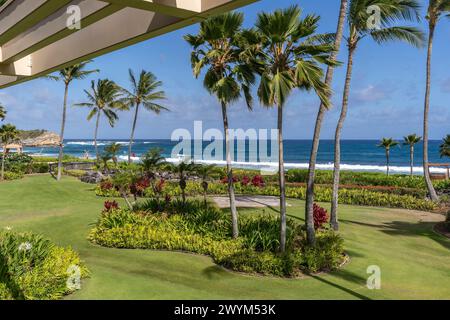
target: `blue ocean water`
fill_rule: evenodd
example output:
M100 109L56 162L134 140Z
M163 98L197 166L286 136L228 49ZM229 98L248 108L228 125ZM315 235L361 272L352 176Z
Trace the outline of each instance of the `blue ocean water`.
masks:
M341 161L343 170L374 171L385 171L386 158L384 149L377 147L378 141L374 140L344 140L342 144ZM307 168L311 145L311 141L305 140L285 140L285 160L287 168ZM133 145L134 160L138 161L140 156L152 148L162 148L164 156L170 160L175 161L172 150L179 142L168 140L137 140ZM65 154L82 157L88 154L92 159L95 155L93 140L66 140L64 150ZM401 173L409 172L409 146L401 146L391 149L391 171ZM322 140L318 155L318 169L332 169L333 163L334 141L330 140ZM240 167L257 168L272 166L276 166L276 160L272 163L257 161L250 161L247 149L244 154L237 154L237 143L235 143L235 160L242 158L235 164ZM116 142L123 146L120 157L124 161L127 157L129 141L109 139L97 141L101 152L106 145ZM430 141L430 162L437 163L447 161L439 157L439 149L440 141ZM57 148L26 148L25 152L32 154L39 154L45 156L55 156L59 153ZM422 144L418 143L415 149L415 173L422 174ZM432 168L436 172L443 172L444 169ZM224 161L210 161L203 161L220 164ZM204 149L210 142L203 142ZM268 149L270 154L270 143Z

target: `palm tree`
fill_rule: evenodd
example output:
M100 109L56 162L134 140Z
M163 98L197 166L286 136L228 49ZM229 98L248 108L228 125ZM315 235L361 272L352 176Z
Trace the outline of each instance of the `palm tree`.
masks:
M4 181L4 173L6 154L6 146L11 143L15 141L19 138L19 133L15 126L14 126L10 124L5 124L0 127L0 141L2 145L3 151L1 170L1 178L0 180Z
M440 146L440 156L443 157L450 157L450 135L448 135L443 139L443 143Z
M423 44L424 36L422 32L416 28L407 26L400 26L394 25L396 22L405 20L410 21L419 19L419 12L420 6L417 0L351 0L348 15L348 22L350 33L347 39L348 53L348 59L342 105L341 113L337 125L335 133L334 167L333 182L332 203L330 216L331 224L336 231L339 227L338 220L338 198L340 175L341 145L341 135L343 126L347 115L349 98L353 67L354 55L358 46L363 39L370 38L379 44L383 44L389 41L403 41L419 48ZM372 13L367 9L372 6L376 6L380 12L380 17L379 25L372 25L367 21L371 21L371 17Z
M60 136L59 151L57 180L59 181L61 179L62 171L63 147L64 135L66 122L67 106L68 97L69 89L70 84L75 80L83 80L91 74L100 71L98 70L85 70L87 65L93 61L86 61L63 69L59 71L58 75L51 75L46 77L53 80L64 82L64 88L65 86L62 118Z
M129 147L128 163L131 163L132 148L134 137L138 116L140 106L143 105L146 110L159 114L162 111L168 111L168 108L159 105L156 101L165 99L165 92L158 89L162 86L162 82L158 81L156 77L153 73L142 70L140 74L139 80L137 80L131 68L129 71L129 76L132 88L131 91L124 89L123 90L126 96L124 100L125 104L130 108L135 107L135 112Z
M391 138L383 138L378 146L378 147L383 148L385 149L386 157L387 170L387 174L389 177L390 169L390 149L400 144L398 143L400 142L395 141Z
M228 108L230 104L237 101L241 96L242 91L248 107L251 110L252 98L250 88L255 80L255 76L248 64L243 63L240 55L244 49L239 48L239 43L241 36L241 30L244 18L242 13L233 12L213 17L201 23L198 35L185 35L185 40L192 46L193 50L191 56L192 67L196 78L200 76L201 71L206 68L203 84L207 91L211 94L216 96L221 106L226 148L226 154L228 185L228 190L230 201L230 207L232 219L232 230L233 238L237 238L239 234L238 227L238 213L236 208L234 187L233 182L233 172L231 164L231 146L229 134Z
M3 121L4 121L5 117L6 119L7 112L3 105L0 104L0 120Z
M196 167L196 165L192 162L186 162L182 161L178 165L172 166L172 171L177 174L178 174L179 180L179 185L181 190L182 198L183 203L186 203L186 194L185 190L187 186L187 179L189 174L194 172Z
M209 165L198 165L195 169L196 174L202 179L202 183L201 184L204 192L203 192L205 208L207 205L207 193L209 185L209 181L214 173L217 172L217 166L213 164Z
M433 43L435 31L437 25L441 17L449 12L450 12L450 0L429 0L428 12L426 17L428 21L429 30L426 71L426 87L424 109L423 138L423 162L424 176L428 191L430 196L433 201L438 201L439 199L432 183L429 172L428 155L428 122L430 105L431 85L431 66Z
M286 9L277 10L273 13L259 13L256 24L256 32L261 36L261 52L260 57L262 65L260 86L259 84L258 95L262 104L268 107L277 107L278 115L279 174L280 202L280 214L281 218L280 229L280 251L284 253L286 245L286 210L285 177L283 150L283 115L284 107L288 98L295 88L307 90L314 90L326 107L330 105L329 99L330 89L323 81L324 72L319 65L324 62L330 65L334 64L330 59L330 54L334 49L334 45L330 39L324 35L315 34L318 25L319 17L312 15L301 18L301 9L297 6L292 6ZM315 233L312 215L306 215L307 235L309 244L314 245L315 241Z
M94 137L94 143L97 160L99 159L99 154L97 140L100 118L102 114L106 117L111 127L114 127L115 123L118 119L117 110L126 110L126 106L121 101L121 88L112 81L107 79L95 81L91 81L91 91L85 90L89 102L76 104L78 106L87 107L91 109L91 110L86 120L90 120L96 115L96 121Z
M152 148L145 154L143 156L141 160L141 165L145 174L150 178L154 178L155 176L155 172L164 165L166 164L166 160L162 155L163 150L160 148Z
M416 135L417 134L410 134L412 135L405 136L404 139L403 145L407 146L406 145L410 147L410 176L413 176L414 158L414 152L415 144L419 143L420 142L422 138L421 137Z
M122 145L114 142L114 143L111 144L105 147L104 151L108 154L116 167L117 167L118 162L118 158L117 157L122 147Z
M326 112L328 109L325 104L321 103L317 116L316 121L310 157L307 186L306 194L305 215L309 216L313 215L314 195L315 171L320 140L320 134L324 117ZM335 43L335 50L330 57L330 60L336 61L338 53L340 49L343 36L343 33L348 4L348 0L341 0L341 4L340 9L337 29ZM334 73L334 66L332 65L328 67L325 79L325 82L330 88L332 84Z

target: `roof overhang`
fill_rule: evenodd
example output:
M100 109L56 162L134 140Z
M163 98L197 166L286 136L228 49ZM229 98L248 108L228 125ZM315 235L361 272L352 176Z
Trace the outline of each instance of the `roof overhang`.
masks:
M6 87L48 74L79 62L91 59L109 52L194 24L214 15L238 8L259 0L96 0L6 0L0 7L0 88ZM80 28L76 28L73 21L79 21Z

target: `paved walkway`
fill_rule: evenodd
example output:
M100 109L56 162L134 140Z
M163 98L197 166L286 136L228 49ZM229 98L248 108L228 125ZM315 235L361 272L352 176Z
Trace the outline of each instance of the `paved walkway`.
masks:
M252 208L275 207L279 207L279 198L270 196L236 196L236 207ZM212 197L212 200L221 208L229 208L230 204L229 203L229 197L216 196L218 197Z

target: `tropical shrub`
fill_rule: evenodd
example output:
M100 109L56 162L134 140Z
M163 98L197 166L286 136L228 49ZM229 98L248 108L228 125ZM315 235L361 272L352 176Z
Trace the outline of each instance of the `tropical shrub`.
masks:
M88 274L86 267L82 263L78 255L72 249L59 247L55 245L50 241L40 236L28 233L15 233L9 231L0 233L0 299L41 300L58 299L78 289L76 280L80 279Z
M240 220L240 238L236 240L231 239L231 226L229 216L210 204L205 208L202 201L193 201L189 206L197 208L191 212L179 212L175 213L157 212L157 205L148 202L143 206L149 208L146 212L139 211L135 212L121 209L103 212L95 228L90 232L89 239L93 242L107 247L170 250L178 250L210 255L216 263L233 270L243 272L267 274L279 276L293 276L302 271L313 272L338 268L343 260L343 249L342 238L331 231L318 232L319 249L308 248L304 240L306 236L304 231L294 220L288 220L287 252L282 255L277 253L279 242L279 218L271 215L242 216ZM324 244L325 240L334 243ZM330 252L318 252L325 249Z
M15 180L22 179L24 176L24 174L20 172L5 172L4 175L5 180Z

